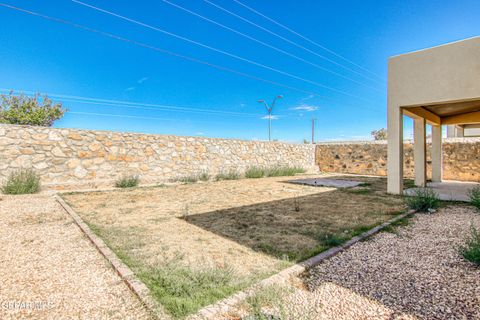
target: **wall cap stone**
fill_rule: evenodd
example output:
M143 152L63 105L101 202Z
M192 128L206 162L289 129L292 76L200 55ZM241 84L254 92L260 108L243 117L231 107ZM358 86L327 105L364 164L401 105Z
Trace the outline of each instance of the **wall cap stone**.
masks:
M24 125L20 125L8 124L0 123L0 128L6 128L8 131L8 128L22 129L43 130L49 130L58 131L67 130L71 132L77 132L95 134L105 134L127 136L133 135L147 137L161 137L165 138L188 139L194 139L187 141L204 140L214 140L218 141L258 143L260 144L267 143L275 145L285 145L302 146L314 148L315 144L309 144L281 141L253 140L242 139L234 138L220 138L216 137L194 136L188 136L168 134L163 134L139 132L123 131L101 130L84 129L60 127L48 127Z
M380 140L376 141L372 140L358 140L350 141L331 141L317 142L316 144L317 146L328 145L384 145L388 144L387 140ZM480 143L480 137L462 137L458 138L443 138L441 143L460 143L458 144L466 143L464 144L473 143ZM404 140L404 144L412 144L414 140L410 139ZM431 139L427 139L427 143L431 143Z

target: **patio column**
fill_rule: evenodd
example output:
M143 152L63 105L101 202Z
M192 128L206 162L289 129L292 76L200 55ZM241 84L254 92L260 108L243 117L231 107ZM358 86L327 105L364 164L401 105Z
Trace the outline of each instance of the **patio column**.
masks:
M387 154L388 168L387 190L389 193L396 194L402 194L403 190L403 114L402 109L394 105L390 105L388 109L388 121L387 125L388 133L388 145Z
M441 125L432 125L432 148L431 152L432 164L432 182L441 182L442 178L442 169L443 165L442 160L442 129Z
M426 120L423 118L415 118L414 121L414 175L414 181L416 186L421 187L426 187Z

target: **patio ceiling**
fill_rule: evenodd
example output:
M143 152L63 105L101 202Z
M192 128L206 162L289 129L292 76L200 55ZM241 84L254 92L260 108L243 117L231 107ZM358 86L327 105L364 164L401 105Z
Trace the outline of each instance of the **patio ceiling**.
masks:
M457 102L437 104L432 104L423 106L407 107L402 108L405 115L414 118L425 118L428 123L435 125L467 124L480 123L480 99L476 100L472 100Z

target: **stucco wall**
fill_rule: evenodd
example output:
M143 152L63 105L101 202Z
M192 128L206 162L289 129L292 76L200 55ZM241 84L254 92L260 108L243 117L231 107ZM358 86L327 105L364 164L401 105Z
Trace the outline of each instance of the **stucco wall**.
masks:
M387 122L388 136L388 152L389 156L388 167L388 191L392 193L402 193L402 163L400 155L403 135L403 124L402 107L415 107L471 101L480 99L480 83L479 79L480 61L480 36L389 58L388 63L388 112ZM434 152L433 156L435 181L440 179L440 157L439 152ZM437 124L432 127L432 137L438 136L440 129L438 125L439 119L436 119Z
M65 186L85 186L108 185L121 176L127 174L139 174L142 183L159 183L183 176L204 172L214 175L220 172L227 172L231 169L242 171L253 165L265 166L284 165L300 166L310 171L315 169L315 154L313 145L292 144L273 142L248 141L210 138L147 134L48 128L10 125L0 125L0 180L4 180L11 171L22 168L32 168L39 173L43 184Z
M480 98L480 85L478 71L480 67L480 57L479 53L480 43L480 36L471 38L388 58L388 95L389 109L410 106L421 106L445 102L453 102Z
M384 140L379 142L345 142L318 144L316 150L316 162L320 170L326 172L349 173L359 174L378 175L385 176L387 173L387 144ZM443 179L450 180L480 181L480 138L454 138L452 139L444 139L443 144ZM414 169L413 146L410 142L404 143L404 176L413 178ZM427 178L431 177L430 143L427 146Z

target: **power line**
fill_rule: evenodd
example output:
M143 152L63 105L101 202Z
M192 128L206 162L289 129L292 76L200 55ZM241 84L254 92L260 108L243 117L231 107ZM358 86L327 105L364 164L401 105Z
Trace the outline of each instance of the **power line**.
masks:
M250 64L287 76L297 80L303 81L325 89L362 100L367 102L371 102L369 100L341 90L336 89L318 82L307 79L290 73L240 56L234 54L202 43L153 26L147 24L109 11L77 0L71 0L71 1L92 9L124 20L144 27L179 39L199 46L225 55Z
M287 85L246 73L198 59L166 50L140 42L95 29L69 21L49 16L28 10L6 4L0 2L0 6L41 18L50 21L70 26L82 30L131 44L165 54L196 63L204 65L220 70L238 75L247 78L289 89L295 91L327 99L332 99L315 92L301 89ZM372 108L364 107L361 109L377 112L384 112L385 110L374 109Z
M212 115L216 115L238 117L259 117L262 115L248 114L236 113L216 111L194 110L189 110L173 108L162 108L144 107L135 105L127 104L117 104L102 102L86 101L73 99L63 98L59 98L64 101L77 102L77 103L98 105L115 107L119 107L137 109L147 110L164 111L172 111L184 113L191 113Z
M177 106L156 104L107 99L70 95L54 93L47 94L47 96L58 100L64 102L66 101L78 103L104 106L121 107L127 108L148 110L163 111L168 111L172 110L177 112L205 114L224 115L235 117L246 117L261 118L265 115L252 113L234 112L210 109L200 109ZM10 93L11 92L17 92L22 93L28 96L35 96L38 92L27 90L12 89L0 88L0 92ZM279 115L283 118L300 118L299 114L292 113ZM70 110L69 113L73 113Z
M203 1L239 19L260 29L295 46L312 54L320 58L338 66L349 71L361 76L367 79L383 85L385 85L385 83L365 75L355 70L333 60L305 47L305 46L299 44L272 31L271 30L261 26L256 23L241 16L229 10L224 8L219 5L207 0Z
M169 121L178 122L178 119L166 118L165 118L146 116L130 115L120 114L104 113L88 112L70 111L66 114L75 114L79 115L98 116L108 117L129 118L137 119L150 120L154 120ZM190 122L195 123L212 123L212 121L191 120L187 120ZM221 122L216 122L219 123Z
M68 114L88 115L93 116L105 116L112 117L131 118L140 119L153 120L172 121L178 121L178 119L159 118L157 117L146 117L131 115L108 114L102 113L82 112L75 112L69 111Z
M379 89L370 86L364 83L343 75L327 68L321 66L315 63L305 59L272 45L232 28L225 25L191 10L177 4L171 2L167 0L161 0L164 2L183 11L202 19L218 26L229 31L248 39L267 47L281 53L315 67L319 69L337 76L374 90L379 91Z
M116 117L123 118L128 118L141 119L152 120L171 121L178 122L179 120L177 119L156 117L132 115L104 113L88 112L74 111L69 111L67 114L87 115L92 116ZM220 123L224 124L224 121L210 121L194 120L186 119L190 122L195 123ZM279 116L281 117L276 119L279 119L283 117L284 116Z
M59 99L63 101L68 101L86 104L101 105L117 107L121 107L138 109L162 111L169 110L188 113L213 114L243 117L261 117L261 114L234 112L210 109L201 109L182 107L178 106L164 105L143 103L124 101L103 99L86 97L66 95L53 93L51 93L47 96ZM33 91L19 90L13 90L0 88L0 91L5 92L18 91L30 96L37 94Z
M139 103L125 101L102 99L58 94L48 94L48 97L55 98L63 102L68 101L79 103L108 106L150 110L165 111L161 108L173 108L176 112L196 113L207 114L205 113L221 114L225 114L229 116L240 117L254 117L258 119L263 119L263 114L242 113L226 112L218 110L204 109L195 109L182 107L153 104ZM119 117L145 119L150 119L170 121L178 121L178 119L164 118L145 116L115 114L109 113L86 112L76 111L70 111L69 109L68 114L93 115ZM15 91L20 92L28 96L33 96L37 94L36 92L25 90L17 90L0 88L0 92L10 92ZM287 118L299 117L296 115L288 115L287 114L279 116L284 119ZM206 123L210 123L213 121L187 120L193 122ZM149 107L142 107L145 106L155 106L159 108Z
M165 54L211 67L216 69L235 74L248 78L288 89L295 91L320 97L324 96L316 92L301 89L263 78L226 67L188 56L180 54L140 42L95 29L78 24L70 21L48 16L46 15L9 5L4 3L0 3L1 6L38 17L51 21L67 25L86 31L128 43Z
M233 0L233 1L251 11L264 18L277 25L294 34L312 44L326 51L347 62L381 79L381 80L385 80L384 78L377 74L365 68L349 59L348 59L332 50L320 44L301 34L271 18L244 4L238 0Z
M190 113L210 114L219 115L224 115L236 117L246 117L263 118L262 114L234 112L210 109L200 109L177 106L156 104L135 102L87 97L54 93L50 93L46 96L57 99L63 102L67 101L85 104L130 108L135 109L139 109L161 111L167 111L171 110L179 112ZM34 96L39 93L37 92L26 90L12 89L0 88L0 92L10 93L11 92L19 92L29 96ZM295 113L280 114L281 118L301 118L302 116ZM385 112L368 108L367 110L378 112ZM68 112L72 114L72 111Z

